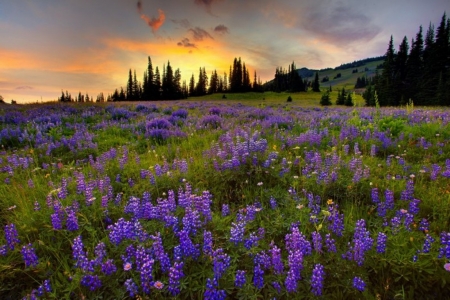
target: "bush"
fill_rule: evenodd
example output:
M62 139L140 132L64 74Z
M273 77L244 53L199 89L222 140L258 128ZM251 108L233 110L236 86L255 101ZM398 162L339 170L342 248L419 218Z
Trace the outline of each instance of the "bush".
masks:
M328 91L323 94L322 95L320 102L320 105L325 106L333 105L332 104L330 98L329 91Z
M293 97L289 96L288 95L287 102L292 102L292 98Z

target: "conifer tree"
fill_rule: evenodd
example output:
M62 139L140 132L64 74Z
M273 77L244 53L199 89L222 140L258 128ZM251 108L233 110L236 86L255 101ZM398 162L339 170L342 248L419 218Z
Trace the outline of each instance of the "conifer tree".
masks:
M316 72L314 81L312 85L312 90L315 92L320 92L320 85L318 72Z

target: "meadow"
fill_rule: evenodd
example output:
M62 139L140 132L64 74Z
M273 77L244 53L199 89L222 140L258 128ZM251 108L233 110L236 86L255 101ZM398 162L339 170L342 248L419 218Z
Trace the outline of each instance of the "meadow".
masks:
M287 94L266 93L252 95L245 99L228 95L226 100L217 95L192 100L111 104L47 104L0 107L0 299L448 299L450 292L450 113L449 108L421 108L410 106L394 108L338 107L317 107L320 94L307 93L304 102L292 94L293 102L286 103Z

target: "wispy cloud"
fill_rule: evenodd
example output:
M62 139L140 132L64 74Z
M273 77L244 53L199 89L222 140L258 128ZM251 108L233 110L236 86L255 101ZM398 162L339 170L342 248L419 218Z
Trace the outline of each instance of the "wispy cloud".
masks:
M213 3L221 1L219 0L195 0L195 3L199 5L204 6L207 12L213 15L212 10L211 8Z
M219 25L218 25L214 28L214 32L222 35L224 34L228 34L229 33L229 29L225 25L221 24Z
M196 28L189 28L191 29L187 30L193 34L193 39L196 41L201 41L207 38L213 39L213 37L205 30L199 27L194 27Z
M172 19L171 21L176 24L179 25L184 28L190 28L191 26L190 22L186 19L176 20L177 19Z
M31 90L34 88L30 86L19 86L14 89L19 90Z
M193 42L192 44L188 38L183 38L182 41L177 43L178 47L179 46L190 48L197 48L197 47Z
M164 24L165 20L165 14L163 10L159 9L158 10L158 14L159 14L158 18L155 18L149 17L145 14L143 12L142 4L140 0L137 3L137 8L141 18L142 19L152 28L152 32L154 33Z

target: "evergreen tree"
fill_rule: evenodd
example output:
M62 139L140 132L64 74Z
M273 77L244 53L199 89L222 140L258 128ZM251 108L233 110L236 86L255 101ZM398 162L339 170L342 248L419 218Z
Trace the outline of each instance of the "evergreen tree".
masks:
M127 84L126 93L126 99L128 100L132 100L133 98L133 82L132 71L133 70L129 69L129 75Z
M347 106L353 106L353 102L352 95L351 93L348 93L345 98L345 100L344 105Z
M406 90L405 85L406 74L407 68L407 63L409 48L407 37L405 36L402 42L399 47L399 51L395 57L395 70L393 86L393 106L397 106L400 104L406 104L405 95Z
M160 73L157 65L155 68L154 85L155 92L154 93L154 98L151 100L157 100L161 98L161 80Z
M395 52L393 44L393 37L391 36L388 48L385 55L385 60L383 66L383 71L381 77L381 85L379 89L380 97L380 106L389 106L393 105L395 101L394 98L394 85L395 63Z
M421 102L418 98L419 87L421 83L423 74L423 43L422 26L420 26L415 38L412 42L411 50L407 60L406 69L405 86L404 93L404 97L408 102L410 98L411 99L418 104Z
M195 96L196 94L195 87L195 83L194 74L192 74L189 84L189 96Z
M336 100L336 105L344 105L346 100L346 93L345 88L342 88L341 92L338 93L337 102Z
M320 101L320 105L325 106L333 105L332 104L330 97L329 92L330 91L325 91L327 92L323 93Z
M314 81L312 85L312 90L315 92L320 92L320 87L319 76L318 72L316 72Z

